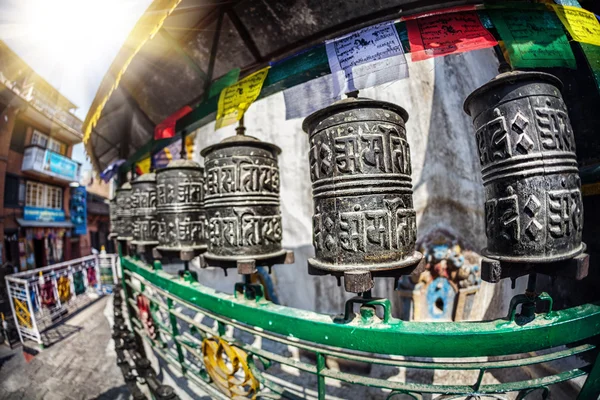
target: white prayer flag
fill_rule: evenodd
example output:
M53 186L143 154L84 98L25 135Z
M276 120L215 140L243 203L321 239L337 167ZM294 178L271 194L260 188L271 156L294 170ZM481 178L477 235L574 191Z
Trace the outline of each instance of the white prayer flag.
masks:
M331 75L326 75L321 77L311 80L299 85L294 86L283 91L286 110L286 120L297 118L303 118L311 114L316 111L331 105L335 101L340 99L340 96L334 97L333 92L333 81Z
M408 77L408 67L403 47L393 22L387 22L359 30L355 32L330 41L326 41L326 50L333 79L334 97L338 97L342 94L379 85Z

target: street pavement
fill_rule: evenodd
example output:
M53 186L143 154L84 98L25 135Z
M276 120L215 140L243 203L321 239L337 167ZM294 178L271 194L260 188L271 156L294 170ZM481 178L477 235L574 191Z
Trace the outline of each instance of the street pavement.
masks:
M91 399L114 400L129 399L129 394L120 370L116 364L116 355L107 316L112 313L112 304L111 297L105 296L73 316L46 335L46 339L54 343L42 350L31 361L26 362L21 344L11 350L5 345L0 345L0 399L5 400L70 400Z

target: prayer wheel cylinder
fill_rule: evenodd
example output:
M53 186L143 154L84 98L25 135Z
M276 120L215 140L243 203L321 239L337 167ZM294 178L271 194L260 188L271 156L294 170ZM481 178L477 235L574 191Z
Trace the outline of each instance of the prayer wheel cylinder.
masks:
M203 208L204 194L204 169L197 163L190 160L176 160L170 162L168 166L157 171L156 176L157 202L158 238L159 245L157 249L161 251L203 251L206 247L206 216Z
M209 229L208 249L204 257L209 263L214 260L233 261L248 259L263 260L280 256L286 253L281 247L282 231L279 196L280 183L277 157L281 151L279 147L250 136L238 134L206 148L201 153L205 160L207 190L205 204Z
M371 272L396 270L416 265L423 256L415 251L416 233L416 214L413 208L410 151L406 136L405 124L409 114L401 107L390 103L363 98L346 98L308 116L303 123L303 130L309 134L309 158L314 204L313 227L313 242L315 249L315 258L309 260L309 274L329 273L345 275L346 291L364 291L365 286L351 283L360 281L366 275L372 288Z
M118 236L117 231L118 227L117 206L116 198L110 199L109 206L110 228L109 239L115 238Z
M516 263L546 263L565 260L576 256L584 251L585 246L582 242L583 208L573 132L561 93L562 82L553 75L536 72L510 72L501 74L473 92L466 100L464 106L465 112L473 118L485 192L485 216L488 247L482 253L491 259Z
M156 177L155 173L147 173L140 176L132 182L132 189L131 204L133 211L134 230L133 231L133 244L144 245L157 245L158 225L156 218L156 206L157 202L156 197Z
M118 236L117 240L133 240L132 208L131 207L131 200L132 188L130 183L126 182L116 191L118 227L117 232Z

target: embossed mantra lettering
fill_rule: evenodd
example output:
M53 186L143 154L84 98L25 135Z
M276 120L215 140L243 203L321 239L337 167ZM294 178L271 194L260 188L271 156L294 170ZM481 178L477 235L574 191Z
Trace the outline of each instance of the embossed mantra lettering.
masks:
M254 164L252 157L242 156L234 156L230 158L234 164L219 166L212 166L207 172L207 192L209 195L242 192L248 193L265 191L275 193L279 193L279 172L277 166Z
M357 129L353 126L345 127L335 127L314 135L310 140L311 147L309 153L311 177L312 181L331 176L332 172L336 174L359 174L374 169L387 173L397 173L410 175L411 171L409 144L400 134L399 126L368 122L360 124Z
M158 223L153 220L144 220L139 217L134 226L134 237L141 241L148 241L153 240L157 237L158 229Z
M416 218L414 212L406 209L404 204L400 198L390 199L384 199L385 209L363 210L360 205L355 205L353 211L338 213L336 221L332 219L332 215L322 213L318 206L313 218L313 244L317 251L323 250L334 251L338 245L344 250L351 252L366 252L374 246L382 249L401 250L415 242L416 238ZM336 238L335 232L339 230L339 234Z
M191 181L187 178L181 181L180 181L175 184L171 183L161 183L157 185L158 204L189 203L200 203L203 197L203 185L201 181Z
M277 215L271 215L263 216L255 215L254 211L248 209L241 211L235 210L235 216L227 217L221 216L219 212L216 212L214 217L209 219L209 239L212 246L230 246L237 247L252 246L273 243L280 243L282 236L282 231L281 216Z
M158 236L162 243L167 243L175 241L193 241L204 236L204 225L203 221L195 221L188 217L181 219L176 219L175 221L169 222L163 220L158 222Z
M534 108L536 122L540 135L542 147L547 150L575 151L572 128L571 127L568 116L564 111L550 107L549 100L546 107L542 107Z

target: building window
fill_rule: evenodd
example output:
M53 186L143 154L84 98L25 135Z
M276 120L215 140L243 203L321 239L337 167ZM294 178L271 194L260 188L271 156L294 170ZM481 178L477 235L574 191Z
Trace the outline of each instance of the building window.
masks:
M66 150L67 146L63 143L55 139L51 138L47 135L42 133L39 131L34 129L31 141L31 145L36 145L41 147L46 148L54 152L62 155L66 155Z
M62 189L56 187L52 187L48 186L47 189L48 196L47 207L50 208L58 209L62 209Z
M31 142L32 145L36 145L41 147L46 148L48 143L48 136L34 129L33 132Z
M66 155L66 145L54 139L50 138L48 142L48 149L62 155Z
M25 205L31 207L62 209L63 193L61 188L32 181L27 181L26 188Z
M21 207L24 203L25 191L25 187L24 182L20 180L18 176L6 174L5 183L5 188L4 207Z

